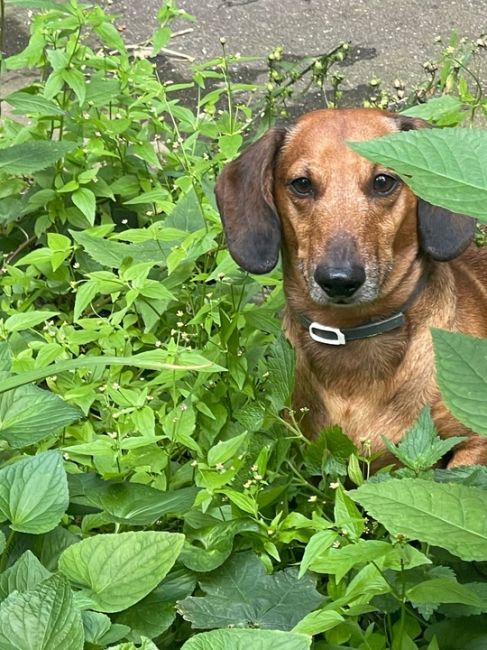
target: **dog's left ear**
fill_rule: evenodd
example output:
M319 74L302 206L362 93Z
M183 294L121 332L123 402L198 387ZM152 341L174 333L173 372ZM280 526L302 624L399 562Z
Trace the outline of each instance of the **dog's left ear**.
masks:
M476 220L466 215L455 213L440 207L432 205L418 197L418 227L420 248L433 259L439 261L448 261L460 255L473 240L476 228Z
M476 228L476 219L465 215L456 213L431 204L419 198L417 210L419 243L422 250L433 259L437 261L448 261L460 255L466 249L473 239ZM422 128L433 128L431 124L421 119L397 115L395 117L400 131L407 131Z

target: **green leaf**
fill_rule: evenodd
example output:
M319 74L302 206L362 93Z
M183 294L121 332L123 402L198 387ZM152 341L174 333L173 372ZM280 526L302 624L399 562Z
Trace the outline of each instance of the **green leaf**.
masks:
M14 113L22 113L27 115L32 114L37 114L41 116L55 116L64 115L64 110L59 107L56 103L43 97L40 95L22 91L17 91L5 97L5 101L15 108Z
M217 630L199 634L191 638L182 646L182 650L303 650L308 650L311 646L311 637L294 633L260 630L244 630L230 629L228 630Z
M80 188L74 192L71 196L73 202L87 219L91 226L94 224L96 209L96 198L93 192L86 188Z
M293 349L285 338L283 333L274 340L269 349L270 354L267 363L269 376L267 382L267 389L269 392L269 398L276 412L281 411L283 407L289 406L292 393L294 388L295 370L295 357Z
M174 564L181 550L185 538L182 534L151 531L141 531L116 534L100 534L84 540L65 549L59 560L59 570L75 584L83 588L83 592L95 604L94 609L103 612L117 612L128 608L143 598L159 584Z
M396 171L418 196L431 203L456 212L473 216L487 223L487 131L471 128L465 129L458 128L445 130L425 129L396 133L370 141L349 143L351 148L366 158Z
M15 563L0 574L0 600L2 600L14 591L25 592L36 588L38 584L50 577L51 573L45 568L31 551L28 550L19 557Z
M421 118L425 120L431 120L443 124L449 118L455 123L459 122L467 113L463 112L464 104L459 98L453 95L444 95L431 99L426 103L413 106L401 112L401 115L405 115L411 117Z
M396 445L383 436L383 441L389 451L401 461L401 463L417 472L430 468L446 454L457 444L465 440L465 438L456 436L445 439L439 437L429 408L424 408L412 428L408 431L400 442Z
M60 397L50 392L31 385L26 385L10 391L0 393L0 439L8 442L11 447L16 448L26 447L54 434L64 427L80 419L83 415L81 410L64 402ZM0 373L0 377L6 373Z
M222 464L232 459L237 453L248 436L249 433L245 432L228 440L219 442L208 451L208 463L210 466L214 466L218 464Z
M72 593L67 580L58 575L54 575L34 589L25 593L14 592L4 601L0 605L0 650L82 650L84 645L84 634L80 611L74 606Z
M102 644L96 643L111 629L111 621L109 617L103 614L86 610L82 612L82 618L86 643L101 645Z
M345 620L338 612L331 610L319 610L310 613L306 616L291 630L296 633L300 633L312 635L316 635L327 631L334 628Z
M358 540L357 543L348 545L341 548L324 548L321 553L318 553L310 564L310 569L315 572L326 574L335 574L337 583L354 567L366 563L374 561L387 555L393 548L389 543L376 540Z
M486 398L487 390L487 340L432 328L438 382L443 400L450 411L460 422L477 433L487 435L487 402Z
M139 526L150 525L168 514L183 516L192 506L199 488L189 487L167 492L163 492L142 484L124 482L122 483L110 483L87 492L86 497L91 504L102 509L107 513L118 523Z
M0 170L4 170L9 174L29 174L46 168L53 164L78 147L76 143L64 141L60 142L56 141L31 140L31 141L11 146L0 150Z
M62 78L66 83L73 91L77 99L80 106L84 103L86 95L86 84L84 76L82 72L76 68L72 67L72 68L62 70L61 73Z
M93 236L83 232L70 231L76 242L82 245L86 252L96 261L106 267L120 268L124 260L130 258L137 262L151 262L155 265L165 263L166 255L161 242L154 240L148 241L137 244L127 244L98 237Z
M367 483L348 494L359 503L393 535L401 535L444 548L464 560L487 560L487 520L485 516L487 509L487 492L481 489L457 484L440 484L420 479L394 479L378 483Z
M316 533L311 537L305 549L301 562L299 574L299 579L303 576L311 565L316 562L319 557L327 551L338 538L338 533L332 530L324 530Z
M4 324L7 331L10 332L17 332L32 328L41 323L44 323L59 313L55 311L33 311L15 314L7 318Z
M485 607L486 603L476 594L466 586L459 583L453 578L434 578L420 583L410 588L406 591L406 595L409 600L415 604L424 603L458 603L480 608Z
M203 597L189 597L179 602L178 609L185 619L191 621L193 627L206 629L231 626L242 627L255 627L278 630L290 630L307 614L321 604L324 597L315 590L315 579L310 576L305 576L299 581L295 567L267 575L261 562L252 552L236 554L216 572L200 580L200 587L207 595Z
M166 227L175 228L187 232L195 232L205 227L205 222L202 213L202 209L197 195L193 187L189 192L181 197L172 212L166 220Z
M343 530L352 539L356 539L361 536L365 529L365 524L363 519L355 504L340 484L336 489L334 512L335 523L337 527Z
M47 451L32 457L25 458L0 470L0 521L9 521L12 529L20 532L38 534L47 532L56 527L67 508L69 500L66 475L63 465L61 454L55 451Z

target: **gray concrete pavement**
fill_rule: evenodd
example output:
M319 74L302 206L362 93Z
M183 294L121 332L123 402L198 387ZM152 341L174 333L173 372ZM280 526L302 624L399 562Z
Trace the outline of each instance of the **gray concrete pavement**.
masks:
M344 71L346 76L345 87L351 93L375 75L389 82L398 77L409 86L424 77L421 64L428 59L435 59L441 49L434 37L441 36L445 43L453 30L474 40L487 31L487 0L206 0L179 0L178 6L197 17L196 24L180 25L193 27L193 31L178 37L171 42L170 47L194 58L199 62L221 53L220 36L226 38L228 52L238 52L244 55L264 56L277 45L282 45L286 54L297 58L330 50L342 40L350 41L353 47L352 54ZM147 39L156 23L155 17L162 0L98 0L108 9L119 16L117 23L122 27L129 43L138 43ZM8 14L7 48L11 53L25 43L27 31L25 14L12 7ZM189 63L171 57L165 72L179 78L189 77ZM242 73L248 79L258 78L266 66L263 62L246 66ZM487 85L485 54L483 68L477 71Z

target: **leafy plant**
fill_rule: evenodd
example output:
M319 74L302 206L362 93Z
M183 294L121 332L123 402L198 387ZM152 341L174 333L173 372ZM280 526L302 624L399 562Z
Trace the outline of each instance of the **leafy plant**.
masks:
M223 164L237 154L245 138L288 110L292 94L319 85L331 106L340 103L343 77L336 67L349 51L344 43L319 57L290 63L278 48L269 57L269 80L263 88L233 82L231 67L238 59L222 49L222 56L194 69L192 81L182 85L161 80L152 60L170 40L172 17L189 18L170 1L159 9L151 59L132 57L110 17L99 7L70 1L11 0L11 4L37 8L26 50L2 62L7 69L38 69L38 81L2 99L10 113L0 124L0 222L3 259L0 286L0 650L154 649L283 648L290 650L345 648L372 650L449 647L452 638L461 638L466 649L484 642L487 591L483 562L487 557L482 511L487 480L485 468L434 469L435 462L458 440L440 441L426 411L400 444L388 447L404 466L370 477L372 458L366 445L359 449L336 427L322 432L313 442L302 437L299 414L291 410L294 354L282 335L279 314L283 304L280 272L253 279L236 267L225 248L213 194L213 180ZM480 397L485 386L481 341L434 331L440 384L446 404L462 422L484 433ZM436 177L442 164L450 170L452 141L458 158L482 132L440 132L422 143L403 133L396 143L365 143L375 157L392 147L389 161L409 181L411 169L423 179ZM408 110L442 124L455 124L486 106L465 80L467 57L454 69L464 43L443 58L440 79L430 78L426 95L457 91ZM453 178L482 213L483 178L472 188L472 171ZM437 146L438 158L418 165L419 146ZM191 108L181 101L179 92L191 90L196 102ZM374 85L377 103L387 100Z

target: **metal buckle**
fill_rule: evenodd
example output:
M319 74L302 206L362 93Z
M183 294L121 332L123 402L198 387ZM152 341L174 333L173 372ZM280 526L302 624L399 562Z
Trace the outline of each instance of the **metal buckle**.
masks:
M327 326L321 324L316 322L312 322L309 326L309 333L311 338L316 341L320 343L324 343L330 345L346 345L345 334L338 328ZM333 334L337 337L334 339L322 338L319 334L315 334L312 329L315 329L321 332L328 332Z

